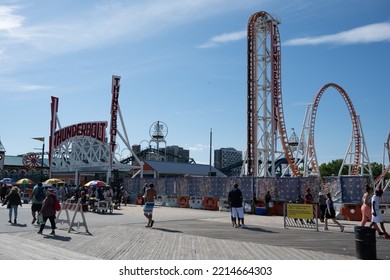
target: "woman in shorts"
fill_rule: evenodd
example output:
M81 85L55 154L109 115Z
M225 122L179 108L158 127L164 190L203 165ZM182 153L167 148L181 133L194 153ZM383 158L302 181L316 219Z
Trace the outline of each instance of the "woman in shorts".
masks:
M339 223L336 219L335 211L332 198L330 193L325 194L327 198L326 202L327 206L325 217L325 225L324 230L328 231L328 219L331 219L334 223L340 227L340 231L343 232L344 230L344 226Z

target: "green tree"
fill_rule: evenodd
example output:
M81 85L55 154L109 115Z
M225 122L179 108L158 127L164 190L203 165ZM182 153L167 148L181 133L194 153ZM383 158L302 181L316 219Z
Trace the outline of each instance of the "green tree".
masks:
M371 165L371 169L373 177L375 178L379 176L382 172L382 169L383 165L376 162L373 162L369 165Z
M336 160L332 160L332 161L328 163L324 163L319 166L319 168L321 176L327 176L338 175L340 169L343 162L343 160L342 159L338 159ZM344 166L343 169L341 176L342 175L348 175L348 166Z
M343 162L343 160L342 159L338 159L330 162L321 164L319 168L321 176L327 176L338 175L338 173ZM383 165L376 162L373 162L369 165L371 165L371 169L372 173L374 179L381 175L383 169ZM348 166L344 166L343 168L342 175L348 175ZM390 179L390 175L388 172L385 177L386 179Z
M374 163L371 163L371 168L372 174L374 179L381 175L383 171L384 168L387 168L382 165L384 164L380 164L376 162L372 162ZM390 178L390 174L388 173L387 173L384 178L387 179L389 179Z

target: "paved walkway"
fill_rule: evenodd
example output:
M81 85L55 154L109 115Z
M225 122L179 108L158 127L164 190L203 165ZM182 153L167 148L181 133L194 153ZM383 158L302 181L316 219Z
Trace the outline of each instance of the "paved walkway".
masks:
M140 206L128 205L119 210L114 210L114 214L100 214L89 212L86 215L90 234L86 233L83 226L68 234L67 225L58 225L55 236L49 235L50 229L46 228L43 236L37 234L38 227L27 223L12 225L1 222L0 227L2 244L0 254L1 260L93 260L97 259L110 260L232 260L236 259L249 260L356 260L354 227L358 222L341 221L346 227L345 232L341 233L336 226L331 227L329 232L311 230L307 229L283 229L283 217L268 217L253 215L246 215L246 222L248 229L232 228L230 220L230 213L225 212L163 207L155 207L155 221L154 228L145 228L146 221ZM378 259L390 259L390 240L378 239L376 245ZM28 204L20 210L19 220L23 220L30 222L30 208ZM0 211L0 217L5 220L6 209L2 207Z

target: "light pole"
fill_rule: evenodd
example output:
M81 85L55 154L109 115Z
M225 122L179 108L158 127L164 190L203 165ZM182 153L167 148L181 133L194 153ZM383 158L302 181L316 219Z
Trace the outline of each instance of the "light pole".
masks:
M209 157L209 176L212 176L212 128L210 128L210 142Z
M40 180L41 182L43 181L43 177L44 161L44 156L45 142L45 138L43 137L35 137L37 138L33 138L31 139L37 140L43 142L42 151L41 168Z

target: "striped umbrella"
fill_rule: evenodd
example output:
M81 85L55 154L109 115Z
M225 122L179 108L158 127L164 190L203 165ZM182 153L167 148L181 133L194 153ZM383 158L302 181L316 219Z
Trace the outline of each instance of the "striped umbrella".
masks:
M83 186L91 187L93 186L98 187L103 186L107 186L107 185L104 181L98 180L94 180L90 181Z
M35 184L35 182L30 179L26 178L21 178L23 179L19 179L18 182L17 180L15 184L18 185L24 185Z

